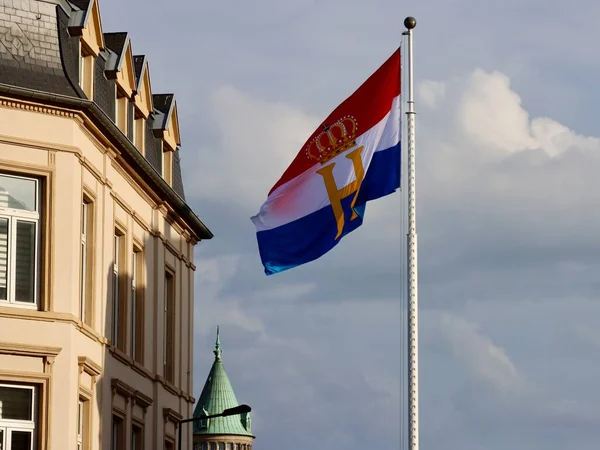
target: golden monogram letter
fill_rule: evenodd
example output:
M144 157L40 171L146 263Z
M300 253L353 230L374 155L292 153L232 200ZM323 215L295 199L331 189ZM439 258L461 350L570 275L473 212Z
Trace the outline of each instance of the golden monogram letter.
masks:
M361 158L361 154L364 147L361 146L347 154L346 158L352 160L355 174L355 180L338 190L333 174L333 170L336 163L332 163L316 171L323 177L325 185L337 224L337 231L336 240L341 236L345 223L344 211L341 203L344 198L354 193L354 197L351 203L352 212L350 220L354 220L358 215L354 212L354 208L365 173Z

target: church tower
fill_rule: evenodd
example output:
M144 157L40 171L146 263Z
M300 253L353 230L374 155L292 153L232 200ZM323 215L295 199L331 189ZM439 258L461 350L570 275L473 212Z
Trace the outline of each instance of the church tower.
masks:
M194 450L251 450L254 437L251 431L251 425L250 412L239 415L201 420L194 422L193 433ZM219 327L217 327L216 343L214 352L215 358L194 412L194 417L201 417L220 413L225 410L239 405L222 361Z

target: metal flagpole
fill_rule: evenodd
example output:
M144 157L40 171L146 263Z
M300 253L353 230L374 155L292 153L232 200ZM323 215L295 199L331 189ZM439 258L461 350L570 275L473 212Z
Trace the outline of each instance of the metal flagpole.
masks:
M407 282L408 298L407 318L408 324L408 432L409 450L419 450L419 419L418 335L418 280L417 247L415 181L415 117L413 91L413 30L417 24L414 17L407 17L404 21L408 43L408 81L407 122L407 131L408 213L407 258L408 284Z

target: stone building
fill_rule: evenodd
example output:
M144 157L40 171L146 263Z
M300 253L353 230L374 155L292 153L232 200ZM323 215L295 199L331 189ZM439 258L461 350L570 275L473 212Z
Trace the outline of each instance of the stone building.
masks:
M136 54L128 32L106 33L103 29L98 0L0 0L0 450L86 449L128 450L176 448L178 420L191 416L193 408L193 336L194 246L213 235L185 201L180 164L180 135L175 95L152 92L148 58ZM185 434L184 447L191 448L191 432Z
M219 329L217 327L217 335L214 353L215 358L195 409L193 416L201 420L196 421L193 426L194 450L251 450L254 437L251 431L251 420L250 413L225 417L220 417L202 420L202 417L220 413L227 409L235 407L239 405L228 376L223 366Z

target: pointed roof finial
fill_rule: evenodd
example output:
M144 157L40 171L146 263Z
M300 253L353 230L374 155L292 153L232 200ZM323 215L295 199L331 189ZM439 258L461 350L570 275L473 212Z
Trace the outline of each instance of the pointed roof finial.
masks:
M220 343L219 326L217 326L217 331L215 347L214 353L216 358L216 360L221 360L221 347Z

